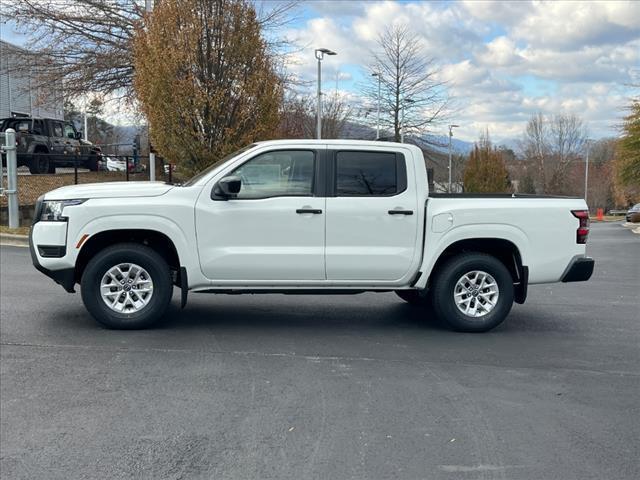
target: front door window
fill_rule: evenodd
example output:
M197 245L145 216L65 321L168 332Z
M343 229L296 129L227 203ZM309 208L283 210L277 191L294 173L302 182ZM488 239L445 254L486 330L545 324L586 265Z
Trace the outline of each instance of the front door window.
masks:
M239 176L242 180L242 187L236 199L248 199L269 198L281 196L312 196L315 165L315 152L300 150L289 150L287 151L275 151L262 154L250 160L234 171L232 175Z

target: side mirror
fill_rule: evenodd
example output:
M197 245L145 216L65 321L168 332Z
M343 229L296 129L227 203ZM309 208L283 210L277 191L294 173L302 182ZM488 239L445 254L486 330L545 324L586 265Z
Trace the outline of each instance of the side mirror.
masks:
M223 178L216 183L211 193L211 199L226 199L235 197L241 190L242 182L241 178L237 176L229 176Z
M82 132L76 132L75 135L75 139L77 140L81 140L82 138Z

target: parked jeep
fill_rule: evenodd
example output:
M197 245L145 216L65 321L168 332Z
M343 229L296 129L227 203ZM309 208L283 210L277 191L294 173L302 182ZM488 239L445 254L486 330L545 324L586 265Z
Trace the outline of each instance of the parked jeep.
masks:
M55 167L73 166L77 163L79 167L94 171L98 169L98 162L100 155L100 148L81 138L81 133L76 130L72 123L53 119L44 119L25 117L10 118L0 119L0 133L9 128L16 130L17 158L18 166L27 166L32 174L55 173Z

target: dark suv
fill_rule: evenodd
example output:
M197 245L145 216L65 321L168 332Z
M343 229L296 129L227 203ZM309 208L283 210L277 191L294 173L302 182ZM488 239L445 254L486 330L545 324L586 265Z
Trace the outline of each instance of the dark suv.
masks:
M17 156L18 166L27 166L32 174L55 173L56 167L77 165L82 168L86 168L93 171L97 170L100 153L99 147L81 139L81 135L75 128L72 123L54 119L44 119L25 117L0 118L0 133L9 128L16 130Z

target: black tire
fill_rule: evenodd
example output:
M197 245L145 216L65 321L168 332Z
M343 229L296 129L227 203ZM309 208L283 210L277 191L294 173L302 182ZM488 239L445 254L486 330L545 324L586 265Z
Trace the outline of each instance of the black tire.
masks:
M88 157L86 163L86 168L90 170L91 171L98 171L99 168L98 157L95 153L91 153Z
M43 154L39 152L33 154L30 161L29 166L29 170L31 174L41 174L50 173L51 163L49 158L47 154ZM54 174L55 172L55 166L54 168Z
M504 321L511 309L514 295L513 278L503 263L491 255L479 253L464 253L452 258L440 267L436 273L430 291L432 295L434 309L439 319L447 323L453 330L465 332L485 332L494 328ZM475 271L486 272L494 278L498 288L498 295L496 303L492 310L480 317L476 317L466 314L459 309L454 299L456 285L463 275ZM485 300L473 298L472 305Z
M429 298L425 291L415 290L395 290L396 295L406 302L412 305L424 307L425 306L429 306L430 302Z
M81 292L84 305L94 318L105 327L115 329L140 329L149 327L159 320L165 312L171 300L173 288L169 266L159 254L149 247L134 243L121 243L104 249L94 256L87 265L83 273L81 281ZM123 263L134 263L147 271L153 283L153 292L148 304L134 312L117 312L109 307L102 298L100 290L101 281L110 268Z

